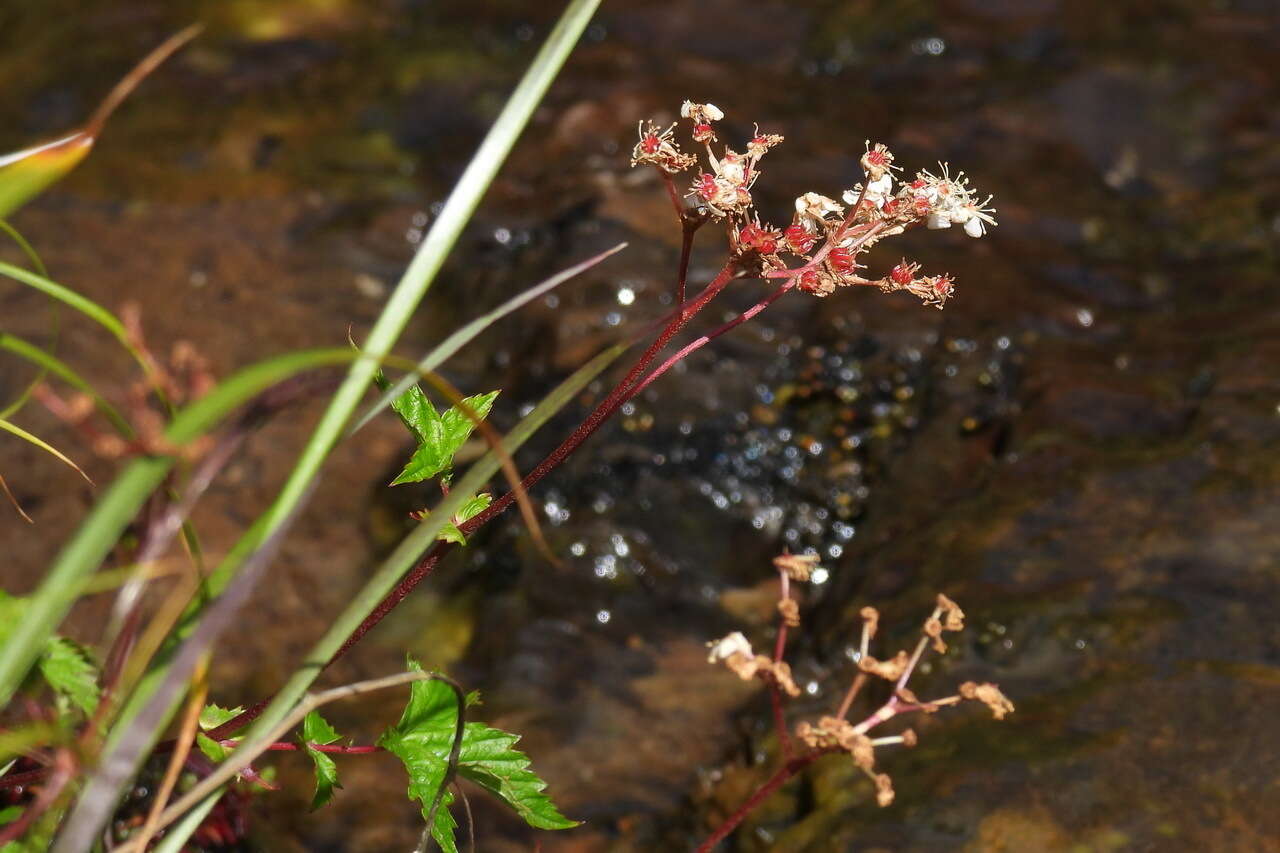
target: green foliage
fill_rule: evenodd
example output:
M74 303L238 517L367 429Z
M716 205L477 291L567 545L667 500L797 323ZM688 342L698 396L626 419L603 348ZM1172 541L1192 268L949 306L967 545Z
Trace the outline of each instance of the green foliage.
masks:
M73 706L87 715L92 713L99 701L98 672L97 666L84 649L73 641L59 635L55 635L49 638L37 661L36 669L58 698L60 707L65 715ZM6 641L13 628L26 617L28 600L0 591L0 646Z
M453 515L451 521L444 526L438 535L438 539L466 546L466 539L460 528L460 526L487 508L492 503L492 496L487 493L481 493L471 498L460 507Z
M409 796L423 803L423 818L429 818L430 807L441 787L450 781L449 755L453 745L459 711L456 695L447 683L432 680L412 683L410 699L399 722L382 735L378 743L401 759L410 775ZM576 826L577 822L565 818L545 794L546 783L530 770L528 757L513 747L520 737L479 723L467 723L464 727L456 771L500 798L531 826L544 829L564 829ZM445 853L456 853L455 822L448 812L454 794L445 791L432 828L432 835ZM409 660L410 669L421 669L415 661Z
M62 701L68 702L88 715L93 712L99 702L98 670L84 649L72 641L56 635L50 642L48 648L39 663L39 670L46 681Z
M316 788L311 805L312 811L324 805L332 798L334 789L342 787L338 781L336 764L329 755L313 748L311 744L328 745L340 740L340 734L316 711L312 711L304 718L302 730L302 743L305 747L315 766L316 780Z
M229 721L244 711L242 707L227 709L211 703L207 705L202 709L199 719L199 728L204 731L197 731L196 744L202 753L211 760L217 762L223 761L231 750L207 735L203 732L214 729Z
M482 421L488 414L499 391L463 398L461 406L453 406L442 413L438 412L419 386L414 385L392 402L392 407L417 441L417 447L403 471L389 485L420 482L451 471L454 457L474 429L476 424L472 417ZM390 383L380 371L375 376L375 384L384 391L390 387Z

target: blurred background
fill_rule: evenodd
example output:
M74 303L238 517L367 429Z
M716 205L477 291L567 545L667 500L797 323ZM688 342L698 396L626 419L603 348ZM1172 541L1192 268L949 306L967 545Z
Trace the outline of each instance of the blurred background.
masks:
M1280 622L1276 619L1280 508L1280 302L1274 276L1280 221L1280 16L1271 0L827 2L607 2L559 77L410 328L401 353L413 356L462 321L553 272L624 239L630 249L501 324L451 362L444 373L468 393L503 388L492 419L501 429L594 352L640 328L669 307L679 236L660 182L626 167L638 119L672 120L685 97L723 108L722 139L740 147L754 126L788 137L767 159L755 193L764 216L785 224L795 195L851 187L865 139L886 141L909 172L946 160L995 197L1000 227L979 242L952 231L911 233L872 253L874 276L906 255L957 277L957 297L940 313L907 296L847 291L822 301L796 292L658 382L534 492L562 567L547 565L514 515L488 527L330 674L330 685L399 670L406 650L485 694L476 716L515 732L577 830L535 835L477 796L480 850L686 850L766 777L777 753L762 692L705 663L704 642L736 628L767 642L776 584L767 559L784 548L818 550L828 571L811 590L794 660L802 715L829 711L846 688L862 605L883 611L885 654L906 643L940 590L965 607L971 628L914 683L921 696L942 695L963 679L998 681L1019 711L1001 724L976 707L915 721L921 746L881 757L899 792L886 810L848 759L828 758L753 815L729 849L803 851L1280 850ZM208 29L124 104L87 162L14 219L58 279L113 308L135 300L156 351L190 340L220 373L293 348L337 345L367 329L453 182L560 10L551 2L432 3L422 0L50 0L0 7L0 150L15 150L79 124L114 81L163 37L197 19ZM432 495L419 486L386 487L412 446L398 423L385 419L339 450L264 586L218 654L212 699L229 706L268 696ZM246 850L409 850L422 822L394 758L354 756L339 762L345 790L315 815L305 758L280 758L282 791L255 798ZM85 483L20 441L0 441L0 469L37 525L0 511L6 589L27 590L94 497ZM194 520L216 555L274 495L323 400L265 428L203 502ZM65 317L58 353L102 389L121 393L135 376L112 340L79 318ZM31 290L0 285L0 325L38 343L50 342L49 309ZM379 695L332 707L331 720L360 743L397 717L402 696ZM116 469L34 404L22 423L71 453L103 489ZM702 234L690 280L705 282L723 259L722 236ZM582 415L582 408L549 427L520 460L526 468ZM723 298L725 312L760 299L765 285L740 281ZM90 604L75 611L71 633L93 639L103 611ZM7 400L31 378L24 365L3 362L0 387Z

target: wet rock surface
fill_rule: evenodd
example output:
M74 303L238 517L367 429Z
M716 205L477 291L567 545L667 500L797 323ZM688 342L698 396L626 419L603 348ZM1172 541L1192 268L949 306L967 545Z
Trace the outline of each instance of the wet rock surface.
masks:
M899 794L885 810L848 760L827 758L755 813L733 850L1272 850L1280 841L1273 788L1280 639L1274 614L1280 541L1280 303L1274 275L1280 202L1275 17L1265 4L1162 3L1158 14L1127 4L951 2L895 7L860 4L659 4L605 10L555 86L413 325L403 351L417 353L459 321L568 263L627 238L628 252L499 326L449 365L448 377L470 391L504 388L493 419L501 427L597 349L638 329L668 306L678 237L659 184L623 169L636 118L669 116L685 96L714 101L729 113L726 138L762 127L787 135L758 185L762 208L781 221L796 193L850 186L864 136L887 141L910 168L949 158L996 196L1001 226L983 242L948 233L912 235L891 249L957 275L959 296L942 313L875 292L787 298L653 386L534 493L561 567L543 561L514 516L480 534L334 672L334 682L398 669L406 649L485 693L484 719L517 732L577 830L537 836L545 851L687 849L766 777L777 752L763 695L705 662L703 642L738 628L769 642L768 558L782 547L817 549L829 574L810 591L794 660L804 714L820 714L840 701L864 604L883 610L885 653L904 643L939 590L965 606L971 627L915 684L927 696L967 679L999 681L1019 711L998 725L976 707L919 721L920 747L882 756ZM14 219L59 278L109 306L137 299L153 344L191 339L223 372L292 347L332 345L367 327L476 140L552 20L540 4L501 4L483 13L390 3L281 4L271 14L227 3L201 47L145 87L70 181ZM321 488L223 654L214 695L227 705L269 694L430 494L386 487L409 444L389 421L337 452ZM63 128L95 100L102 80L198 9L111 3L90 14L106 35L50 33L32 18L7 29L26 45L0 64L7 78L25 61L41 66L0 113L4 151ZM344 788L331 807L309 816L303 765L282 759L284 792L259 800L258 849L408 849L420 822L391 760L343 761ZM0 468L39 526L1 519L14 588L31 585L93 494L23 445L2 444ZM262 432L196 515L209 553L218 555L270 497L320 408L310 404ZM129 365L95 329L68 319L58 353L110 394L128 383ZM40 342L49 337L41 300L7 285L0 293L4 329ZM529 849L534 836L473 795L483 850ZM334 710L337 727L362 742L399 715L395 696ZM32 405L23 424L73 450L77 437ZM736 282L708 321L758 300L764 284ZM527 469L581 413L567 412L518 460ZM721 250L709 232L694 257L694 281L713 275ZM99 612L77 610L75 630L91 638ZM27 374L5 365L0 385L9 397ZM115 465L93 460L87 468L102 489Z

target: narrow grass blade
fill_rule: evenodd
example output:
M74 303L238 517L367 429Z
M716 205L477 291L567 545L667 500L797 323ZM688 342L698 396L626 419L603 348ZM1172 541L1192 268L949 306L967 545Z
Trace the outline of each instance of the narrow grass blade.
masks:
M309 652L306 659L246 733L246 742L262 737L291 712L335 653L363 620L385 597L431 545L461 504L484 485L499 468L499 454L492 450L468 469L466 474L452 487L449 494L397 547L382 563L323 637ZM501 450L508 455L515 452L537 429L567 404L629 346L620 344L601 353L558 386L506 435ZM171 831L171 835L194 830L221 794L215 793L204 800ZM181 850L182 838L159 850Z
M6 705L71 605L66 590L75 589L100 564L144 502L174 464L172 457L150 456L134 460L103 495L51 565L42 584L31 597L23 621L14 628L0 653L0 706ZM294 352L246 368L219 385L210 394L181 410L164 435L174 444L184 444L213 428L222 418L274 384L304 370L345 363L360 356L346 348Z
M42 371L58 377L76 389L88 395L102 414L123 437L133 437L134 431L117 409L113 406L82 377L62 360L25 340L9 333L0 331L0 348L25 359L41 367Z
M348 431L348 435L354 434L387 407L413 384L419 376L431 373L465 345L496 321L533 300L549 292L570 279L591 268L629 245L624 242L555 274L544 281L528 289L481 316L474 319L451 334L417 363L416 371L405 376L382 395L356 422Z
M0 419L0 428L28 442L50 454L77 472L92 486L93 482L83 470L67 456L45 441L7 420Z

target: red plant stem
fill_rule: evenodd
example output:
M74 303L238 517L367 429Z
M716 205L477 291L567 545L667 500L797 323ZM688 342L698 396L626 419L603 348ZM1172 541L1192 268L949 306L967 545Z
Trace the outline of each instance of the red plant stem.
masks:
M793 751L783 712L783 703L781 691L776 681L771 680L769 684L770 698L776 732L785 758L791 759ZM780 614L778 631L774 651L774 662L780 662L784 659L788 628L786 617ZM789 575L784 571L780 571L780 602L789 600Z
M632 392L626 396L628 400L640 393L675 364L690 354L716 338L757 315L784 294L794 287L794 279L789 279L767 297L749 308L736 318L688 343L665 361L636 386Z
M671 174L659 166L655 166L655 168L661 176L677 217L680 221L684 219L685 208L683 202L676 189Z
M793 756L793 748L786 724L781 691L775 681L769 680L769 693L773 720L784 758L790 760Z
M319 752L337 754L363 754L378 753L386 751L383 747L369 745L357 746L326 745L309 743L305 747ZM299 751L304 748L302 744L289 742L277 742L268 746L265 751ZM232 748L238 746L239 742L235 740L220 740L220 744L225 747Z
M19 773L13 773L0 778L0 789L4 789L22 786L30 782L38 781L43 778L48 774L50 768L43 767Z
M704 841L696 849L695 853L709 853L719 842L723 840L762 802L784 784L818 758L835 750L832 748L812 751L787 761Z
M737 273L732 261L703 290L695 300L679 308L674 316L625 377L588 416L579 427L522 480L521 487L528 490L556 467L600 426L631 394L631 388L658 354L688 322L723 290ZM437 543L357 627L326 664L326 668L341 657L370 631L424 580L450 550L450 543ZM516 495L514 490L505 494L460 527L466 537L509 507ZM262 701L208 733L212 737L223 737L240 729L257 718L269 702Z
M60 751L45 783L35 799L17 819L7 825L0 828L0 845L6 845L22 837L35 821L55 804L74 775L76 770L75 760L70 751L65 749Z

